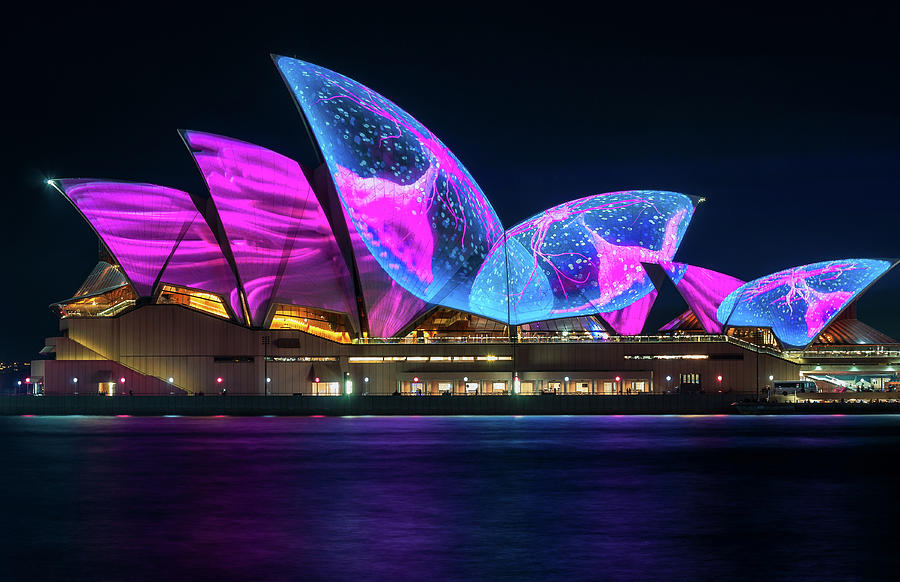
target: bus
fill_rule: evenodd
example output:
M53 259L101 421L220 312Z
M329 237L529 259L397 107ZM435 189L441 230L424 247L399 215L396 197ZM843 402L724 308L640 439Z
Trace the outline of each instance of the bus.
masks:
M814 393L818 392L817 386L815 382L810 380L793 380L789 381L775 381L773 384L773 392L776 394L780 394L785 396L789 394L806 393Z

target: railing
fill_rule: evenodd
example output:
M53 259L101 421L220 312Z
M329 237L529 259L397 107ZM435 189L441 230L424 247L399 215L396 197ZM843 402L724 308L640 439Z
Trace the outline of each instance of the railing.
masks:
M730 343L751 351L765 353L777 357L786 357L783 353L765 346L759 346L745 340L722 334L649 335L627 336L593 336L589 334L548 335L522 334L514 342L505 336L434 336L418 338L412 337L364 338L356 340L352 343L371 345L385 344L492 344L511 345L515 343L527 344L590 343L648 344L677 343Z
M853 359L866 358L876 358L880 359L889 358L900 358L900 347L893 345L885 346L858 346L851 347L829 346L814 346L802 351L797 351L785 352L790 357L800 359L831 358L849 358Z

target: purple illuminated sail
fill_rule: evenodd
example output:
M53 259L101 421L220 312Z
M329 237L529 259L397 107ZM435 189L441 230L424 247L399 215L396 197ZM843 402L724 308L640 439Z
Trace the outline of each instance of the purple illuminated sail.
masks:
M696 266L670 262L661 264L666 273L695 315L705 331L709 333L720 333L724 330L722 323L718 321L716 313L723 300L733 291L745 283L741 280L725 274Z
M729 294L721 304L717 312L718 321L727 326L771 327L772 331L788 347L806 347L851 302L896 264L889 261L868 259L846 259L816 263L791 268L748 282Z
M228 300L238 320L243 321L235 278L223 255L218 243L188 194L180 190L149 184L95 180L58 180L53 183L82 213L112 253L140 295L151 296L156 280L218 294ZM165 273L160 272L165 265Z
M297 162L268 149L234 139L206 133L186 131L184 137L206 181L225 231L240 276L254 324L263 325L272 302L330 310L355 315L351 276L340 252L329 224L316 196Z
M77 207L115 257L141 297L152 295L153 285L166 261L171 255L179 238L199 215L189 195L179 190L150 184L95 180L57 180L52 183Z
M640 335L644 327L650 311L658 295L658 291L654 289L647 294L623 308L615 311L598 314L609 326L616 333L620 335Z
M465 310L470 310L469 297L474 277L490 249L502 239L503 228L496 214L476 182L452 152L428 129L391 101L355 81L322 67L287 57L276 57L276 63L308 122L326 163L347 217L370 255L390 277L420 300ZM363 254L355 252L358 261Z
M477 313L488 313L496 319L509 311L512 324L553 318L618 311L646 297L656 289L641 263L669 262L676 251L693 214L694 204L691 198L682 194L660 191L625 191L601 194L571 201L551 208L509 229L506 234L507 243L494 246L477 276L471 302L471 310ZM638 324L632 323L626 329L635 329ZM508 300L505 285L508 278Z
M375 338L387 338L399 333L415 319L429 309L431 305L414 296L385 272L367 249L358 232L354 229L350 219L345 218L355 259L356 268L363 285L362 293L366 305L369 336Z
M244 323L244 316L236 279L234 273L223 254L220 246L209 227L198 213L179 241L173 254L160 278L160 282L218 294L226 301L237 320Z

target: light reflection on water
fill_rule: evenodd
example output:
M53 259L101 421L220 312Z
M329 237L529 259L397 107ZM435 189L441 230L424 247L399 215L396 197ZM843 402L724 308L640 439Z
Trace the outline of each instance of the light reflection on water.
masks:
M121 418L109 417L0 417L0 477L5 544L0 549L0 570L12 579L127 580L542 580L873 579L892 573L898 522L894 465L900 442L900 416L846 417L572 417Z

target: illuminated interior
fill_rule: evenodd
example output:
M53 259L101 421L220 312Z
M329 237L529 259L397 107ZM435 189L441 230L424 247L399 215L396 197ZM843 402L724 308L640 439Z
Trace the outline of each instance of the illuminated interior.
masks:
M519 326L519 338L523 341L555 340L559 341L600 340L607 339L609 335L600 321L595 316L581 316L534 322Z
M285 304L275 304L270 329L283 329L298 330L322 338L341 343L351 343L351 337L346 318L344 314L316 309Z
M134 306L138 297L132 287L127 284L114 289L98 294L62 302L54 305L58 310L61 318L78 317L112 317Z
M732 327L727 330L726 335L745 341L752 344L771 349L779 349L779 345L776 336L771 329L767 328L747 327Z
M427 341L438 341L442 339L459 338L464 338L472 340L508 339L508 326L504 323L493 320L469 313L443 307L436 309L420 323L407 335L407 339Z
M211 315L225 319L231 318L222 299L218 296L214 294L173 285L164 285L157 301L160 304L175 304L180 305Z

